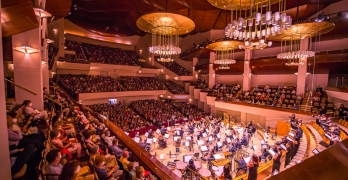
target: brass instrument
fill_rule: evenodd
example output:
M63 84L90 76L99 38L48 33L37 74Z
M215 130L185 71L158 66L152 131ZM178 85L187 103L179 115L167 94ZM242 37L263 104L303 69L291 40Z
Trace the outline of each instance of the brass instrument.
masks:
M229 163L231 162L231 160L226 158L222 158L224 159L220 159L212 161L211 160L212 165L217 166L217 167L220 166L224 166Z

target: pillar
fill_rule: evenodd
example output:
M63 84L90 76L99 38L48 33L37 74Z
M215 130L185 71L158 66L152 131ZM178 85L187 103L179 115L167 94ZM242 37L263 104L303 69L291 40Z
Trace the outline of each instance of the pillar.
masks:
M248 49L246 50L245 51L244 63L244 67L243 84L243 91L249 91L250 89L251 80L251 76L250 61L252 54L251 55L252 51L249 49Z
M4 67L3 52L3 48L0 48L0 90L1 88L0 95L0 125L0 135L2 143L0 147L0 160L1 164L0 166L1 168L0 179L4 180L8 180L11 179L11 172L10 157L8 140L7 127L6 109L5 94ZM0 37L2 37L2 24L0 24ZM2 15L1 8L1 1L0 4L0 15ZM0 41L0 47L4 47L2 45L2 41Z
M210 52L209 67L209 88L212 88L215 84L215 71L213 65L213 64L215 60L216 56L215 52Z
M301 94L304 95L305 93L306 84L307 68L307 59L299 59L299 62L303 62L303 64L302 65L298 65L298 69L297 84L297 94ZM303 39L301 39L300 44L300 49L301 51L305 51L309 49L308 48L309 39L307 38Z
M196 82L198 78L198 74L195 69L195 67L198 63L198 58L193 58L193 68L192 72L193 76L193 82Z
M65 48L64 26L64 18L62 18L56 21L60 21L58 23L58 28L54 30L54 33L57 34L58 38L58 44L59 42L58 49L59 47L58 52L57 54L58 58L64 58L65 54L65 50L64 46Z

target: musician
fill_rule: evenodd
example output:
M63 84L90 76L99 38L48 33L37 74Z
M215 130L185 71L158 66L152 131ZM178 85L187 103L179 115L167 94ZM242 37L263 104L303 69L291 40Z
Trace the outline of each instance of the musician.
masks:
M225 165L224 166L223 172L224 174L224 179L227 180L232 180L232 178L230 170L230 164L229 163Z
M188 163L187 168L189 168L194 171L196 172L196 167L195 167L193 159L190 159L189 161L189 165ZM186 178L190 178L194 176L194 175L191 171L187 169L186 172Z
M296 117L295 114L291 114L293 115L289 116L290 120L291 123L295 121Z
M248 137L245 135L243 135L242 141L240 143L241 145L248 146L249 142L248 141Z
M267 158L269 155L268 151L269 147L268 148L262 149L262 154L263 155L259 156L259 161L263 160L264 158L265 162L267 162Z
M163 136L159 136L158 141L160 147L162 148L166 148L167 147L167 143L164 138Z
M153 130L151 129L149 129L148 134L148 138L153 138Z
M166 130L164 126L163 125L161 129L160 130L163 137L166 133Z
M201 137L202 139L204 131L202 131L204 130L200 131L198 136L197 138L199 141Z
M252 157L250 162L248 162L247 166L249 170L248 179L249 180L257 180L258 173L257 170L259 166L259 157L258 159L257 155L254 154Z
M180 136L183 137L184 131L182 127L180 130Z
M284 168L291 162L291 158L293 154L293 143L292 141L288 141L287 144L287 146L286 155Z
M142 141L138 144L143 148L147 147L146 146L145 140L140 140Z
M247 165L243 157L244 156L239 157L242 159L238 160L240 161L234 160L237 161L238 165L237 172L236 174L240 173L238 172L242 170L246 171Z
M277 147L274 148L276 149L274 149L276 153L273 157L273 161L272 174L276 169L279 173L280 171L280 167L281 163L280 160L282 155L281 153L281 149Z

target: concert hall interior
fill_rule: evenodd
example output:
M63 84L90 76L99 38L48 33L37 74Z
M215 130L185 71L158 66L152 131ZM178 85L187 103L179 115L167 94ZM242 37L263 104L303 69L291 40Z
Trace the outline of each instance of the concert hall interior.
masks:
M1 14L0 75L1 80L0 127L0 180L180 180L261 180L265 179L284 180L344 180L348 179L348 35L348 0L0 0Z

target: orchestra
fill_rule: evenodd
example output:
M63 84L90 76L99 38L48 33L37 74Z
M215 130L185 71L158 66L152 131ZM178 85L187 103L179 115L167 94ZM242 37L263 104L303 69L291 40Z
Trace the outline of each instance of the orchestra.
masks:
M177 158L182 155L184 161L175 160L170 164L176 174L180 175L185 178L197 177L205 179L213 178L218 179L233 179L232 172L235 177L248 173L248 179L257 179L257 170L260 162L266 163L273 159L272 172L280 171L282 152L285 151L285 167L289 164L299 147L299 143L303 133L301 125L301 120L297 119L295 115L289 117L292 136L289 135L282 138L279 142L274 139L275 144L272 146L268 144L268 138L267 134L270 133L270 128L266 129L262 128L258 123L254 124L251 120L246 126L243 122L238 126L227 123L220 119L203 119L200 121L189 120L182 124L174 124L170 127L163 126L155 131L149 130L145 135L145 139L138 142L142 147L145 142L149 152L153 152L156 148L156 144L158 144L158 148L163 149L168 147L168 142L174 148L169 150L169 158ZM253 145L253 138L260 136L260 132L256 134L257 126L265 135L261 137L261 144ZM330 126L330 130L334 135L335 131L334 126ZM253 156L249 157L248 150L253 152ZM165 159L164 155L160 156L161 160ZM206 163L207 166L202 167L202 163ZM254 154L258 151L258 155Z

